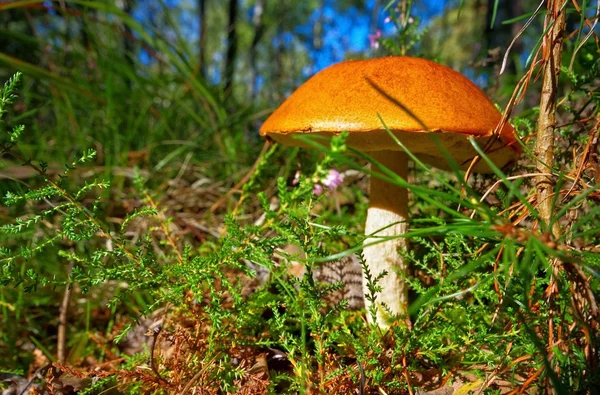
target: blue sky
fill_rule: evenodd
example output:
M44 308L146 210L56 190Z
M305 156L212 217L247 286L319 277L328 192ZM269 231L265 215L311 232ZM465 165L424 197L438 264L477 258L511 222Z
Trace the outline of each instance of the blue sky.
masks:
M388 1L380 1L384 4L379 7L377 22L375 29L370 25L375 0L366 1L366 7L362 9L351 7L342 11L337 10L335 6L336 0L325 0L323 9L324 29L323 46L318 51L307 44L313 64L311 69L305 71L306 74L312 74L332 64L343 60L348 52L363 52L369 49L369 40L368 36L376 30L381 30L384 35L393 34L395 29L391 23L385 23L385 19L389 14L385 7ZM442 13L445 7L452 2L445 0L424 0L417 2L419 6L414 6L411 14L421 20L424 25L432 18ZM297 26L294 32L309 36L312 34L312 27L321 16L320 10L315 10L306 24Z
M312 64L303 70L304 78L332 64L344 60L349 53L369 53L369 35L380 29L384 36L394 34L394 26L390 23L385 23L385 19L389 13L384 7L392 0L381 0L376 26L370 26L376 0L366 0L362 8L353 6L341 9L337 0L323 0L324 8L314 10L305 23L291 27L273 39L272 45L276 45L278 40L283 40L285 45L292 45L293 39L301 37ZM198 0L136 0L133 15L147 30L151 35L154 28L153 20L161 20L164 13L163 5L168 8L177 8L184 10L178 14L180 19L174 22L190 43L197 42L199 34L199 24L196 6ZM443 13L445 8L458 6L460 0L419 0L414 2L411 15L419 19L421 27L425 27L433 18ZM208 61L212 63L209 68L209 76L214 84L219 82L222 65L223 53L217 53ZM313 47L313 25L320 20L323 24L322 46L318 49ZM252 0L240 0L240 17L251 21L252 15ZM142 49L139 54L140 61L144 64L152 63L151 57ZM175 33L162 24L158 27L163 35L175 37ZM588 3L588 14L593 15L598 0ZM44 2L52 14L53 2ZM221 0L223 6L227 6L225 0ZM523 51L523 56L527 57L527 51ZM526 43L528 47L534 43ZM192 46L194 50L198 47Z
M284 44L292 45L292 36L300 36L305 38L305 45L313 64L304 70L305 76L310 75L332 64L343 60L349 52L359 53L369 50L369 34L373 33L375 29L370 25L375 0L367 0L365 8L349 7L341 11L334 0L325 0L322 14L318 9L312 13L305 24L295 26L293 31L284 32L273 40L283 40ZM190 11L181 13L179 22L183 33L191 41L198 40L199 24L195 8L196 0L164 0L166 7L180 7ZM440 14L451 1L447 0L424 0L416 2L419 6L414 6L412 14L421 19L424 26L431 18ZM133 13L134 18L150 28L152 19L161 14L161 7L159 2L155 0L138 0ZM383 23L388 13L385 9L388 1L384 0L379 8L376 28L380 30L385 34L393 34L395 28L390 24ZM319 18L323 18L323 46L318 49L312 47L312 41L313 26ZM212 81L218 84L220 77L219 67L213 67L210 71ZM152 60L142 49L139 60L146 64ZM248 9L247 2L242 0L240 4L243 9ZM242 16L249 19L253 16L250 10Z

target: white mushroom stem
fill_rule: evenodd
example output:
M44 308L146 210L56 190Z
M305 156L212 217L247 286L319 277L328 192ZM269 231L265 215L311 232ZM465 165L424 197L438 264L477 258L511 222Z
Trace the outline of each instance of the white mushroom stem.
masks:
M408 287L404 280L408 275L408 265L401 253L408 249L408 239L399 237L363 248L365 261L373 277L377 277L382 271L389 273L377 283L383 290L377 295L376 304L377 315L375 324L383 328L389 327L391 323L398 319L402 322L408 321ZM365 245L380 240L381 236L395 236L405 234L408 229L408 193L407 189L393 185L372 175L370 182L370 203L367 215L365 230L366 235L379 236L366 238ZM406 180L407 176L407 157L404 153L396 151L378 151L370 154L375 160ZM369 322L373 323L369 308L371 303L365 298ZM366 296L369 291L363 277L363 290ZM373 170L377 171L376 167L372 166Z

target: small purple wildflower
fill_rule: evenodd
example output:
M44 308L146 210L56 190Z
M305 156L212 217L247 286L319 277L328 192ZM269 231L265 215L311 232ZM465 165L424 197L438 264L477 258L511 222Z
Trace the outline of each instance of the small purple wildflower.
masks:
M378 49L380 45L378 40L381 38L382 34L381 30L376 30L374 34L369 34L369 36L368 36L371 48L376 49Z
M314 185L313 190L313 194L317 196L320 196L323 192L323 186L320 184L318 183Z
M298 185L299 183L301 174L300 171L297 171L295 174L294 178L292 182L292 185Z
M320 196L324 191L324 187L332 191L339 187L343 181L344 177L339 171L335 169L331 169L325 178L320 180L314 184L313 192L316 196Z
M342 184L344 177L339 171L335 169L331 169L325 179L320 182L330 190L334 190L339 186Z

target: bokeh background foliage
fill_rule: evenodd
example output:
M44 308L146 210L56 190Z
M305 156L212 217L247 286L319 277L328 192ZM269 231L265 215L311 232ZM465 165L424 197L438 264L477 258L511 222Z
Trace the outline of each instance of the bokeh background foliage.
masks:
M37 1L0 2L0 80L7 81L1 101L0 254L0 375L6 393L199 393L411 393L452 387L458 391L592 393L600 387L598 348L599 215L598 168L599 102L598 1L566 1L560 77L551 94L557 103L553 163L548 167L536 160L536 124L547 115L541 85L549 51L546 43L559 14L547 14L553 3L523 0L391 1L368 0L254 1L169 0ZM424 56L456 69L475 81L510 117L524 143L524 156L514 167L483 176L433 170L414 159L408 181L389 173L389 181L409 187L411 196L412 330L396 325L386 332L366 324L360 293L361 245L367 202L368 157L344 145L343 135L327 147L309 139L313 151L267 145L256 133L262 120L306 78L336 61L391 55ZM541 216L536 199L538 173L550 175L553 193L551 222ZM340 187L317 196L315 190L334 170L345 177ZM377 296L377 279L366 272L373 298Z

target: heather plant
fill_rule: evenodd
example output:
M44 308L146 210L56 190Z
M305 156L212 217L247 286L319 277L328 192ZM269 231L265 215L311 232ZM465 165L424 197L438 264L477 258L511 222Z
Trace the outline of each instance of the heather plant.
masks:
M281 265L274 267L271 258L278 247L292 244L300 246L306 257L308 274L317 258L331 254L324 247L328 241L344 233L343 227L318 227L312 222L310 212L317 200L312 180L326 179L332 158L324 158L311 177L301 177L298 186L288 191L285 178L280 178L278 184L280 208L271 209L264 193L257 194L266 215L262 225L242 224L233 215L225 218L226 234L219 243L193 252L190 245L180 250L168 229L169 220L162 218L140 175L133 179L137 192L146 205L126 216L116 228L100 219L104 200L98 196L89 199L98 190L108 188L108 183L97 180L73 191L66 188L68 173L95 156L92 150L66 166L63 173L53 176L45 172L47 166L19 156L17 138L24 128L18 126L10 130L8 140L2 144L3 153L20 160L39 174L40 186L18 193L8 192L4 202L8 206L22 205L13 209L20 212L29 202L43 200L48 207L35 214L23 214L2 227L3 234L11 236L12 245L3 252L3 284L7 287L21 287L26 295L47 288L77 289L85 296L105 284L115 281L128 286L118 289L107 301L108 308L118 308L137 295L153 301L131 318L141 318L167 303L184 315L191 315L207 332L206 337L194 343L194 358L186 365L188 369L208 363L211 368L207 372L212 386L230 391L238 375L226 366L231 364L229 356L236 343L268 346L281 344L291 364L304 380L293 386L304 387L311 374L311 348L304 337L312 332L317 349L319 369L324 372L324 351L336 340L335 336L317 336L338 319L346 303L342 299L333 307L326 307L323 296L340 288L341 284L319 285L305 275L303 279L290 278L287 272L290 257L285 257ZM154 350L158 331L150 351L151 377L126 373L128 364L134 368L140 361L139 356L131 357L119 377L129 383L132 394L145 386L165 384L164 378L154 363ZM274 291L257 291L247 298L242 297L240 278L251 276L250 270L244 261L270 269ZM163 234L160 251L152 247L153 235L147 234L134 243L125 235L129 225L143 218L157 220L153 228ZM47 274L31 267L41 255L55 254L69 270L67 278ZM44 366L43 372L55 378L65 373L85 378L86 374L74 372L65 364L65 355L59 355L52 366ZM2 336L3 347L11 348L12 363L18 363L20 352L13 347L18 343L18 332L9 330ZM22 75L18 74L4 86L2 110L15 99L15 90ZM255 188L256 179L274 151L270 149L261 160L244 190L248 194ZM10 328L13 302L4 292L4 323ZM262 325L272 325L267 339L246 339L248 332L256 333ZM190 378L182 373L171 379L168 388L181 390ZM113 339L116 344L124 340L134 323L126 321ZM90 392L114 384L114 378L107 376L85 391ZM55 224L50 231L42 232L34 228L42 219ZM182 361L163 361L164 366L176 369ZM304 336L300 341L290 331L295 332L299 325ZM30 246L28 236L34 230L38 233ZM66 340L58 335L59 349ZM104 359L105 351L93 353ZM241 338L231 343L233 333ZM265 314L273 314L271 319L261 318ZM185 341L191 334L179 334ZM198 299L189 304L189 296ZM287 313L278 313L284 305ZM230 278L228 271L238 273ZM339 150L343 150L343 142L339 142ZM53 353L47 350L46 355L51 357Z
M341 218L313 215L316 205L326 202L327 194L315 194L314 183L328 178L332 167L361 169L367 155L346 148L342 134L329 146L310 139L305 141L324 153L321 161L294 178L280 177L276 183L278 204L275 208L263 192L256 194L266 165L277 151L270 147L256 165L239 201L248 203L237 208L239 214L256 199L263 214L261 222L251 224L237 216L227 216L224 238L195 252L190 245L180 250L141 176L136 176L135 185L146 206L128 215L118 227L111 227L98 218L103 203L100 197L83 200L108 184L97 180L71 192L62 186L73 168L94 156L91 151L69 164L56 182L44 171L45 165L23 159L40 173L41 185L24 192L7 194L5 203L26 205L28 201L43 199L49 207L34 215L22 216L2 228L5 235L31 234L31 228L43 219L58 224L47 234L38 235L35 245L15 245L5 250L3 261L3 285L22 286L25 293L38 291L43 287L78 287L84 295L112 280L127 283L108 303L115 308L136 294L146 294L151 301L138 317L151 313L159 306L172 305L171 320L158 329L145 357L135 356L117 372L111 370L87 392L124 382L132 394L143 388L178 390L197 385L231 391L248 381L248 371L233 363L244 347L270 350L287 365L264 387L276 391L324 390L334 383L341 388L381 386L391 391L402 391L415 384L412 374L431 364L441 371L485 372L485 366L493 365L502 379L519 381L530 368L543 372L555 388L589 388L595 377L582 374L594 355L581 351L581 345L594 340L574 335L559 348L566 357L549 360L543 339L551 334L547 324L560 311L571 312L556 324L575 334L586 330L585 316L593 313L594 284L589 284L581 270L597 271L598 253L568 248L566 237L553 240L537 231L512 225L509 218L515 200L536 213L520 190L520 185L495 168L503 186L495 192L501 205L489 207L474 189L462 181L463 193L442 173L433 171L412 156L418 170L437 180L441 187L434 190L417 185L411 186L394 174L386 174L390 182L408 186L416 197L414 210L426 203L430 214L435 207L440 214L415 220L409 236L416 246L408 256L420 274L410 282L416 298L411 307L412 330L396 325L387 334L367 325L347 310L344 299L328 304L326 296L342 288L340 283L322 284L312 274L324 263L356 252L369 283L369 297L375 299L380 290L360 257L363 236ZM583 238L587 244L595 243L597 207L585 198L596 193L591 187L563 204L557 214L557 220L583 202L590 205L585 215L570 227L569 237ZM54 252L72 269L65 281L25 266L37 256ZM154 228L162 233L161 252L152 247L150 233L133 243L124 235L128 225L142 217L158 219ZM16 137L24 131L18 126L11 129L3 146L4 153L20 159ZM169 337L187 345L186 364L182 365L182 346L170 357L162 356L162 348ZM259 267L270 269L268 277L249 295L242 292ZM16 75L4 86L3 112L12 101L20 75ZM178 327L176 317L191 317L196 331L202 329L204 336ZM134 323L128 322L117 333L116 342L125 339ZM83 378L89 375L58 364L53 368ZM306 268L301 278L290 274L291 267L300 263ZM135 368L149 359L149 373L135 373ZM557 276L555 265L563 261L564 275ZM284 252L289 244L298 247L295 253ZM204 374L200 379L191 373L199 369ZM94 239L109 240L110 248ZM548 292L553 292L552 303L548 303ZM481 372L480 383L489 379ZM5 337L4 344L17 342ZM71 249L58 248L67 243Z

